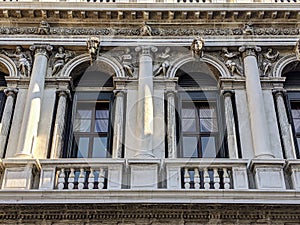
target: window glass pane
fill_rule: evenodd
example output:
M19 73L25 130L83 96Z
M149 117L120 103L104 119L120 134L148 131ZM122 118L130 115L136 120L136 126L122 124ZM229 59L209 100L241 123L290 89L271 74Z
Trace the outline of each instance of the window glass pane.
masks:
M216 110L208 105L200 105L199 113L199 117L202 118L215 118L216 116L215 111Z
M93 143L93 148L92 157L95 158L106 158L107 156L107 137L95 137Z
M90 132L91 122L91 120L87 119L75 119L74 124L74 131L77 132Z
M92 115L92 110L88 110L78 109L77 111L76 118L81 118L90 119Z
M217 120L215 119L201 119L200 122L200 131L203 132L218 132Z
M201 137L201 141L202 155L203 158L215 158L216 156L216 152L215 137Z
M298 133L300 133L300 119L296 119L292 120L294 121L295 132Z
M297 143L299 151L300 149L300 138L297 138Z
M96 119L101 118L107 118L105 119L109 118L109 111L107 110L96 110L96 114L95 115Z
M185 132L195 132L196 130L196 126L195 119L182 119L182 131Z
M197 149L197 145L198 139L197 137L183 137L183 157L198 157Z
M195 109L193 108L183 108L182 111L182 118L195 118Z
M103 120L105 119L99 119L95 121L95 132L108 132L108 121L107 119Z
M80 158L87 158L88 156L89 142L89 138L87 137L79 137L78 140L77 144L78 146L77 157Z

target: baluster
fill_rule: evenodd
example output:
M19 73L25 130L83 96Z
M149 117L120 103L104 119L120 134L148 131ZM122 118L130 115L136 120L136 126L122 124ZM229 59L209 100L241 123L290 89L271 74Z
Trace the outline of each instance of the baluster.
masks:
M58 181L58 189L60 190L64 189L65 181L65 173L64 168L62 168L59 174Z
M105 172L103 168L100 168L99 176L98 181L98 189L103 189L104 187L104 182Z
M204 168L204 187L206 190L210 189L210 175L209 177L208 169L206 168Z
M94 189L95 176L94 175L94 168L93 170L91 167L89 176L88 181L88 189Z
M184 185L185 189L190 189L190 175L188 171L188 168L185 168L184 177Z
M194 168L194 185L195 189L200 189L200 182L199 169L198 168Z
M227 168L223 168L223 175L224 189L230 189L230 180L227 170Z
M71 168L70 171L71 171L68 178L68 189L73 190L71 189L75 189L74 188L75 174L74 169L75 168Z
M220 180L218 172L218 169L217 168L213 168L213 170L214 174L213 172L214 181L213 179L214 183L214 187L215 189L219 189L220 187Z
M80 172L78 180L78 189L81 190L84 188L85 177L85 173L83 168L80 168Z

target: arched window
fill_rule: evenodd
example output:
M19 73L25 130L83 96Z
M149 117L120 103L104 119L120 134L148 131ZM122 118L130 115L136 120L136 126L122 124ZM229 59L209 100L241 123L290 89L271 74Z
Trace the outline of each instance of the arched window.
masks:
M220 92L218 88L218 83L215 74L219 74L214 68L203 62L196 62L192 61L185 64L178 69L176 75L178 78L178 107L179 147L179 157L185 157L197 158L199 157L206 158L227 157L227 153L225 139L226 141L223 123L223 103L220 97Z
M115 74L114 70L107 64L101 61L96 61L91 65L87 62L77 66L72 74L74 86L73 97L72 110L69 110L70 114L69 123L68 145L65 151L65 156L75 158L107 158L111 157L112 152L112 112L114 96L113 93L113 80L112 78Z

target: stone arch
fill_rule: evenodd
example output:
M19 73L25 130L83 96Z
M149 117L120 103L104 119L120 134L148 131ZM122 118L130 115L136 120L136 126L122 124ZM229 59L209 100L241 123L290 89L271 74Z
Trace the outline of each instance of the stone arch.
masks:
M70 77L73 70L79 65L90 61L90 55L86 53L87 54L82 54L74 58L67 63L61 71L62 77ZM107 64L115 71L116 77L125 77L125 74L122 65L115 59L109 56L104 55L97 58L97 61L99 61Z
M287 66L292 63L297 62L297 59L295 54L291 54L283 57L279 60L278 61L274 66L274 67L272 75L274 77L281 77L283 72L286 67Z
M220 74L220 77L231 77L231 75L225 64L215 57L213 56L208 55L204 55L201 59L202 62L209 64L215 68ZM187 63L191 62L195 62L197 59L194 58L189 55L190 56L187 56L180 58L174 62L172 66L168 71L166 76L172 78L175 76L177 70L182 66Z
M0 54L0 63L4 65L7 68L9 76L12 77L17 77L18 75L18 71L16 66L12 59L11 59L5 55L4 54Z

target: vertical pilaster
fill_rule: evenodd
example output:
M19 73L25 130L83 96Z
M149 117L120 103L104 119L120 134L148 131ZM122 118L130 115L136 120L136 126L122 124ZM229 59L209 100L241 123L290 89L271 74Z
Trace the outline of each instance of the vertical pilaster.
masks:
M251 130L255 155L256 158L275 158L270 148L270 144L269 135L265 110L264 105L263 97L260 80L260 77L257 60L256 53L262 50L258 47L254 46L244 46L239 49L243 54L244 69L245 73L246 81L246 89L250 118Z
M124 117L124 98L125 94L124 91L116 90L115 93L116 98L115 101L114 117L113 128L114 132L113 133L113 142L112 157L115 158L121 158L122 156L123 137Z
M138 88L137 111L137 125L136 134L138 138L139 142L137 151L135 155L138 158L154 158L153 149L153 121L154 117L153 115L154 111L153 106L153 61L151 53L157 51L157 48L148 46L143 46L141 47L137 47L136 51L140 52L139 61L139 73Z
M238 154L237 135L233 110L232 101L232 92L228 91L224 91L223 96L224 96L225 116L226 123L227 137L228 146L229 154L229 158L234 159L235 159L239 158Z
M58 90L58 98L59 96L56 114L55 124L54 127L52 143L51 152L51 158L56 159L61 157L62 150L63 146L63 141L65 125L66 107L67 101L67 97L70 96L70 91L67 89L62 89Z
M52 50L52 46L47 45L35 45L30 47L30 50L35 51L34 60L32 72L25 106L24 111L18 143L17 153L16 156L21 157L34 157L32 155L38 133L38 127L40 119L41 113L41 104L43 96L45 80L48 64L48 53Z
M6 99L5 106L3 113L1 124L0 137L0 158L3 158L4 156L5 149L9 132L11 124L13 109L14 105L15 97L18 91L17 89L13 88L6 88L4 91L7 97Z
M275 98L277 109L277 114L279 122L280 130L281 130L282 142L285 154L286 159L296 159L296 154L294 141L292 131L291 124L289 123L286 108L284 101L283 93L279 91L275 93Z
M171 91L167 92L167 130L168 150L168 158L175 158L177 157L176 138L176 116L175 97L175 93L174 91Z

